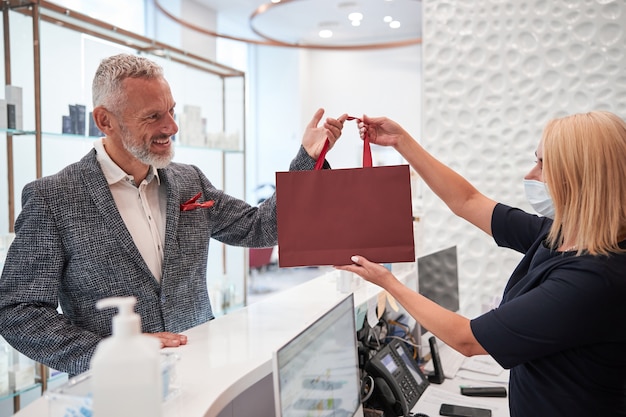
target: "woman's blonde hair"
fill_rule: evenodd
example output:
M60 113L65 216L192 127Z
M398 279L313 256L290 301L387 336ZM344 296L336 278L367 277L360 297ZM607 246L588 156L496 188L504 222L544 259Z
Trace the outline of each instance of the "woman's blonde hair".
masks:
M555 206L554 222L548 236L548 244L554 248L563 245L563 236L576 236L576 248L579 254L584 251L593 255L624 251L618 247L620 239L626 238L626 123L617 115L604 111L594 111L551 120L546 126L543 133L543 174Z

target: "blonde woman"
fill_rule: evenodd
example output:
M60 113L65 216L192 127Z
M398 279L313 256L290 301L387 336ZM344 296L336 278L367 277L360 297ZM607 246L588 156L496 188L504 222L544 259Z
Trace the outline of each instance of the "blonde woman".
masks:
M525 255L507 282L500 307L471 320L441 307L400 283L387 269L356 254L352 259L355 264L336 268L351 271L384 288L400 302L415 319L450 346L467 356L489 354L505 368L510 368L509 406L512 417L545 416L625 416L626 409L626 125L622 119L609 112L596 111L552 120L547 124L536 152L537 162L525 178L529 198L549 216L538 216L494 201L482 194L461 176L434 158L400 126L388 118L362 118L361 135L367 134L372 143L394 147L413 167L433 191L458 215L492 236L498 245L521 252Z

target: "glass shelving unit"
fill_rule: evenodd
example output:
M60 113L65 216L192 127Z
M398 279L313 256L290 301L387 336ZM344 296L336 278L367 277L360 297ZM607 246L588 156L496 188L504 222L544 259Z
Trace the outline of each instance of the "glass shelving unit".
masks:
M122 52L146 55L162 66L177 102L177 113L184 111L185 105L199 106L212 134L238 135L239 147L229 148L185 145L176 138L176 161L195 165L203 171L215 186L234 196L246 199L245 170L245 73L206 58L122 29L44 0L4 0L0 5L3 14L2 27L4 42L4 84L22 87L22 112L24 129L0 129L0 148L6 148L6 155L0 155L0 169L8 180L0 185L0 201L8 203L0 209L0 234L13 231L13 225L21 207L20 193L25 184L42 176L52 174L81 158L93 147L94 136L62 133L62 115L68 114L68 104L88 105L91 101L91 80L101 58ZM217 241L212 241L208 260L207 283L217 315L245 306L248 275L248 250L243 248L228 247ZM49 370L43 368L41 381L32 386L0 398L0 402L12 399L18 411L20 396L38 389L44 392L57 376L50 377ZM224 287L229 289L229 299L224 299Z

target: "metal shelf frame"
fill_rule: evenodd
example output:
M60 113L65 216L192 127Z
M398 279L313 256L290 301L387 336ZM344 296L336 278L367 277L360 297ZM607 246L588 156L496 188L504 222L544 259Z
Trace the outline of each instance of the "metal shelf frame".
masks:
M9 232L14 232L15 214L14 157L13 140L14 136L30 135L35 137L35 156L36 178L42 178L42 137L41 76L40 25L42 21L52 23L76 32L89 35L133 49L138 53L144 53L167 59L207 73L213 74L221 78L223 82L222 104L224 109L222 121L224 127L226 122L226 103L225 79L235 77L241 78L243 87L242 153L244 154L244 163L242 179L244 194L246 189L245 178L245 128L246 124L245 107L245 72L227 66L206 58L131 32L110 24L44 0L0 0L0 7L2 11L4 52L5 85L11 85L11 62L10 17L11 13L19 13L32 18L32 47L34 71L34 129L23 130L5 129L0 130L6 136L7 142L6 146L8 187L8 216ZM51 371L41 364L37 364L39 376L36 385L40 385L42 393L46 391ZM226 154L230 152L222 149L223 178L226 179ZM15 412L20 409L19 392L13 396ZM224 274L226 270L226 252L223 248L222 258ZM244 291L247 284L247 273L244 279ZM248 262L247 252L244 261Z
M35 118L34 134L35 138L35 155L36 177L40 178L42 174L41 91L40 28L40 21L53 23L77 32L91 35L135 50L139 53L145 53L160 57L224 78L242 77L244 87L244 109L245 107L245 72L227 66L206 58L144 36L139 35L102 21L44 0L0 0L3 14L5 85L11 85L10 11L14 11L32 17L32 39L34 70ZM7 155L9 232L14 232L13 226L15 221L13 139L15 133L7 131ZM244 150L245 148L245 112L244 110L243 132Z

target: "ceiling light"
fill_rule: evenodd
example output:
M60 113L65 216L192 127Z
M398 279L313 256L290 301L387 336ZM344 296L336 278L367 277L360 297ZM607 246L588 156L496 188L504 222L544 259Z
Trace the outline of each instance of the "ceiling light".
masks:
M368 21L360 26L367 26L366 30L352 28L364 21L361 12L360 19L352 20L345 19L349 14L361 7L355 0L272 0L268 0L251 13L248 19L248 29L257 37L250 37L245 33L246 29L232 29L237 33L220 33L210 29L206 25L194 24L181 18L163 7L164 0L149 0L165 16L184 27L209 36L260 45L329 50L359 50L392 48L420 44L422 0L396 0L383 2L378 5L385 8L391 5L393 9L373 16L368 14ZM372 24L391 12L403 16L403 26L392 31L384 25ZM320 15L335 21L337 25L321 25L317 19ZM333 37L321 41L319 36ZM394 20L390 17L387 24ZM332 29L332 33L328 31L319 31Z
M333 32L331 30L325 29L326 30L321 30L319 33L319 37L324 38L330 38L333 36Z
M383 19L383 20L385 23L389 23L394 19L390 16L385 16Z
M353 12L348 15L348 19L352 21L359 21L363 19L363 14L358 12Z
M399 28L401 25L402 24L398 21L394 21L396 20L393 21L389 23L390 28L395 29Z

